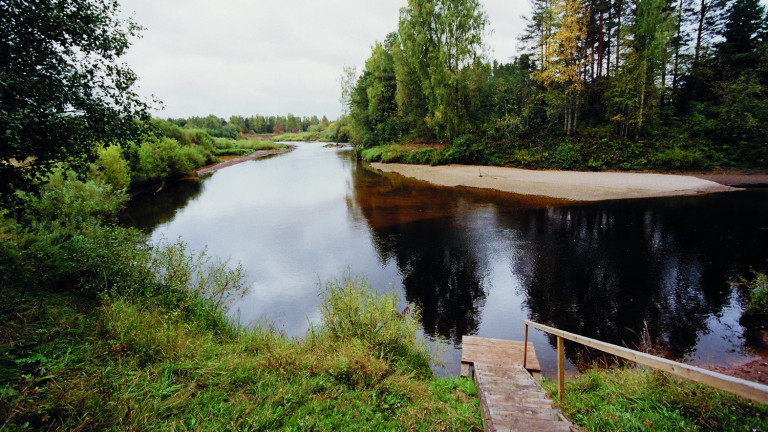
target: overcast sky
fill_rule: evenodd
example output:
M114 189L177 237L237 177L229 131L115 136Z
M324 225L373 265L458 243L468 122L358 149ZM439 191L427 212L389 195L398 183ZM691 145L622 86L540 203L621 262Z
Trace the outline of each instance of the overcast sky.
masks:
M407 4L407 0L184 0L121 0L122 10L144 28L142 39L137 39L124 59L139 76L139 93L147 97L153 95L164 103L166 109L153 114L160 118L215 115L227 118L231 115L282 115L290 113L301 116L326 115L333 121L341 114L339 77L345 65L355 65L359 72L371 52L371 46L397 28L399 9ZM492 58L505 61L517 53L517 37L525 26L521 16L529 12L529 0L481 0L488 15L491 35L485 38Z

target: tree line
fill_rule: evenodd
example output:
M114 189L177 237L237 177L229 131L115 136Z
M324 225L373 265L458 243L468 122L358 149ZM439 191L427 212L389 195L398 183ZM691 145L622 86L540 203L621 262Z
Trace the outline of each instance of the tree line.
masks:
M463 156L449 162L479 161L525 165L555 165L565 168L617 168L682 167L708 164L768 167L768 15L758 0L532 0L532 11L520 40L523 52L508 63L490 62L482 39L489 21L479 0L411 0L401 11L397 30L375 45L359 77L347 68L342 79L342 98L347 107L352 141L362 149L389 143L422 142L469 145L470 149L454 149L454 154Z
M331 124L325 115L321 119L314 115L310 117L302 117L291 114L283 116L270 116L256 115L245 117L238 115L233 115L226 119L212 115L204 117L172 118L167 120L180 127L190 129L204 129L212 136L217 137L223 137L235 139L244 134L278 134L307 132L310 127L320 125L327 126Z

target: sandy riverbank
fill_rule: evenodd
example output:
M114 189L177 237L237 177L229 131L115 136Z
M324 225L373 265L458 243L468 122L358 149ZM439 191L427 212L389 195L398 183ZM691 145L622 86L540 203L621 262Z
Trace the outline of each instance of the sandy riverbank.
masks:
M438 166L372 163L371 167L384 172L394 173L444 186L462 186L492 189L519 194L535 195L580 201L589 201L681 195L689 195L737 190L735 188L712 181L688 175L656 174L650 173L551 171L528 170L502 167L454 165Z
M250 160L258 159L283 153L294 150L297 147L293 145L289 145L288 148L284 148L271 150L264 150L256 151L245 156L227 160L219 163L203 167L195 171L195 175L198 176L214 172L220 169L227 167Z

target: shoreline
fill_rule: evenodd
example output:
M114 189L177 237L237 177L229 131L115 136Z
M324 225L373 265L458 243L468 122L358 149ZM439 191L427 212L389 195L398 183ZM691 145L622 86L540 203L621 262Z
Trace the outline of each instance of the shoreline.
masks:
M271 156L289 152L295 149L296 145L288 145L288 148L283 149L263 150L255 151L251 154L211 165L205 166L198 169L193 172L194 176L199 176L211 173L227 167L251 160L259 159Z
M371 167L380 172L397 174L438 185L452 187L461 186L496 190L518 194L543 196L574 201L593 201L670 196L692 195L741 190L729 184L744 185L756 185L768 183L768 174L704 173L661 174L657 173L556 171L544 171L492 166L462 165L429 166L422 165L371 163Z

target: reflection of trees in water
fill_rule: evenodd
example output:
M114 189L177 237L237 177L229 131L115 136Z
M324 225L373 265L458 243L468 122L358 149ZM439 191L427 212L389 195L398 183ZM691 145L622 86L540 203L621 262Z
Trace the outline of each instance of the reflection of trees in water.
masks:
M150 233L158 226L173 219L177 211L183 208L193 199L200 195L202 188L202 181L198 179L188 179L169 182L162 190L155 194L151 191L145 191L133 197L129 202L126 208L120 215L120 220L123 225L137 228L146 233Z
M529 251L513 262L513 272L521 275L531 319L593 338L634 348L640 345L641 333L646 325L652 346L663 355L681 359L697 345L699 336L708 331L707 320L712 316L721 316L724 307L728 305L731 294L727 281L753 261L767 240L764 232L761 240L755 238L755 232L739 228L744 221L743 213L734 211L734 205L719 205L726 196L616 202L527 213L526 217L510 216L529 246Z
M383 263L394 258L403 277L407 300L423 304L425 331L460 342L460 335L474 333L480 324L479 310L485 306L485 278L495 259L511 262L511 271L520 282L530 319L597 339L634 348L639 347L646 327L652 348L666 357L683 358L697 347L700 337L708 332L708 319L723 316L724 308L729 305L732 291L727 282L752 267L764 271L768 254L768 203L763 192L620 201L556 207L545 210L529 210L516 199L502 198L453 189L432 188L397 177L382 176L357 166L353 173L350 191L350 210L368 223ZM479 203L494 208L497 218L474 222L466 215L476 210ZM478 241L478 232L512 232L508 237ZM483 249L494 243L495 253Z
M453 227L450 218L410 224L375 230L374 235L377 248L381 253L394 258L403 277L406 299L422 307L422 319L425 333L450 339L456 344L460 344L462 335L476 333L480 323L479 312L485 303L486 293L483 286L484 262L476 256L470 248L468 240L461 231Z
M422 323L426 334L447 338L459 345L462 335L475 333L479 326L479 310L483 307L486 295L482 285L481 267L487 262L476 257L465 232L453 226L453 218L444 216L457 213L458 201L450 189L433 187L397 176L384 176L358 165L352 169L352 181L348 203L353 218L361 214L368 223L378 253L382 262L394 259L403 278L406 300L418 304L422 309Z

